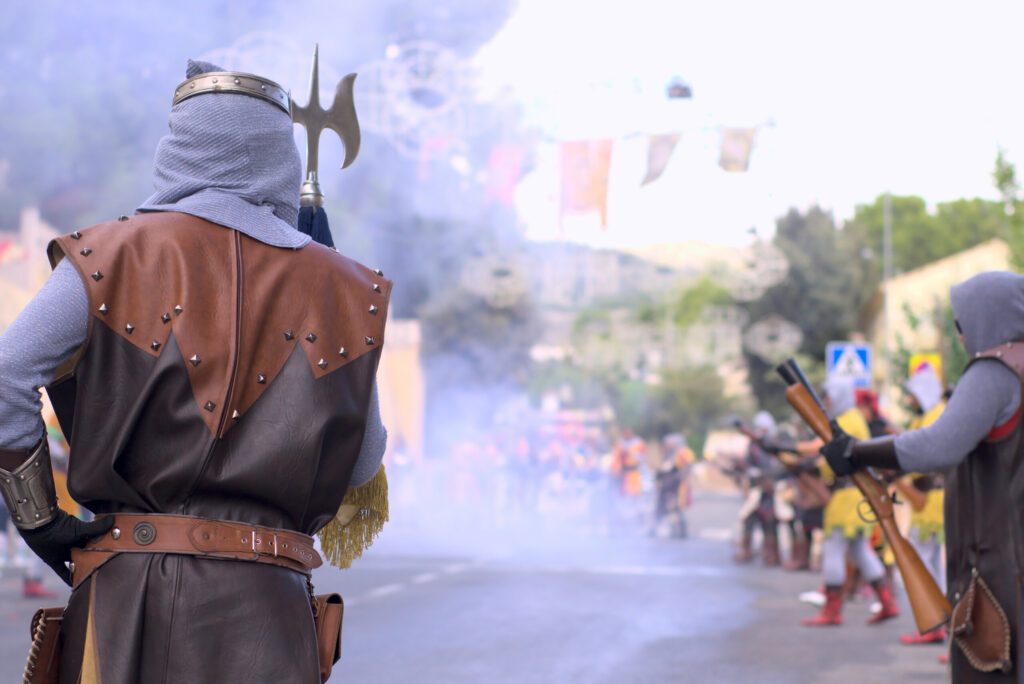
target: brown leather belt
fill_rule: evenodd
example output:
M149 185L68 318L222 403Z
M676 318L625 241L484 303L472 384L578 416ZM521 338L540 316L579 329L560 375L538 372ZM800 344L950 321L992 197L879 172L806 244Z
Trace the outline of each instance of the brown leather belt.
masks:
M173 554L261 563L279 566L308 575L323 563L311 537L294 531L254 526L243 523L206 519L192 516L157 514L126 514L114 516L115 523L109 532L93 540L82 549L73 549L71 567L73 586L77 586L108 560L122 553Z

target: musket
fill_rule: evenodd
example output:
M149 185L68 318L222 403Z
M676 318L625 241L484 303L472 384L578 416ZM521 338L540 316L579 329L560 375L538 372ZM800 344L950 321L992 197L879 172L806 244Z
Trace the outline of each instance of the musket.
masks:
M354 104L353 93L356 74L348 74L336 86L334 100L328 109L324 110L320 103L318 64L318 44L314 49L310 93L306 106L302 106L292 103L292 120L306 129L307 145L307 158L306 177L300 192L300 207L322 207L324 199L318 180L319 140L323 129L334 130L341 139L346 154L341 169L348 167L357 157L361 141L361 134Z
M893 502L884 483L870 468L852 473L851 477L873 511L891 547L905 585L918 630L923 633L935 630L948 622L951 612L950 604L915 550L900 532L894 518ZM786 399L812 430L825 442L829 442L839 426L828 418L824 406L795 360L791 358L776 368L787 385L785 392Z

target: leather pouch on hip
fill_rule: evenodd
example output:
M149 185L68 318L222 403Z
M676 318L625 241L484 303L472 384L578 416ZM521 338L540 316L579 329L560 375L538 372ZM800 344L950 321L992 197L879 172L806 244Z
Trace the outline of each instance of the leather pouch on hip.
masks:
M338 593L315 595L314 600L316 608L315 621L318 643L318 647L321 681L326 683L329 678L334 664L341 658L341 634L344 606L342 598Z
M59 680L59 670L62 643L61 632L61 624L64 612L64 607L39 609L34 615L31 622L31 645L23 677L24 684L57 684Z
M1010 626L1005 612L988 586L978 573L974 572L967 590L954 608L950 622L953 639L973 668L983 672L1001 671L1008 674L1013 668L1011 653L1011 635Z

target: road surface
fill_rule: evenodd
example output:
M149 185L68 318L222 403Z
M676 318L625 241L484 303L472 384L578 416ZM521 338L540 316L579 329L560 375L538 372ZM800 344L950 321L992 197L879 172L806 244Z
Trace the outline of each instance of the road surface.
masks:
M349 571L319 570L315 577L318 591L341 591L346 600L342 659L331 682L385 684L555 683L618 684L625 682L661 683L858 684L877 681L942 682L947 676L937 661L942 646L902 647L897 636L911 629L909 613L881 626L867 627L868 603L848 605L844 627L813 630L799 626L799 618L816 610L797 601L797 594L817 587L818 576L732 564L732 530L739 499L729 494L700 493L691 514L691 539L680 541L652 539L636 531L620 530L613 534L571 525L507 529L482 527L458 533L415 524L408 511L389 526L375 547ZM20 599L18 577L10 576L0 581L0 682L17 682L28 642L28 621L36 602Z

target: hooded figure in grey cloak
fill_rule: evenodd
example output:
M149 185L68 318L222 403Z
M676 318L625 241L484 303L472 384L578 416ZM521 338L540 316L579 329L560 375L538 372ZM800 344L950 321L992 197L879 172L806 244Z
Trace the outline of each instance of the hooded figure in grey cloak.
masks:
M1024 682L1024 653L1021 642L1021 589L1024 579L1024 443L1021 415L1021 387L1024 374L1024 277L1010 272L985 272L951 289L952 308L970 360L943 414L929 426L898 435L851 444L841 436L824 448L829 460L845 458L853 469L872 466L919 472L946 471L945 510L948 592L955 611L951 625L954 636L951 663L954 683Z

